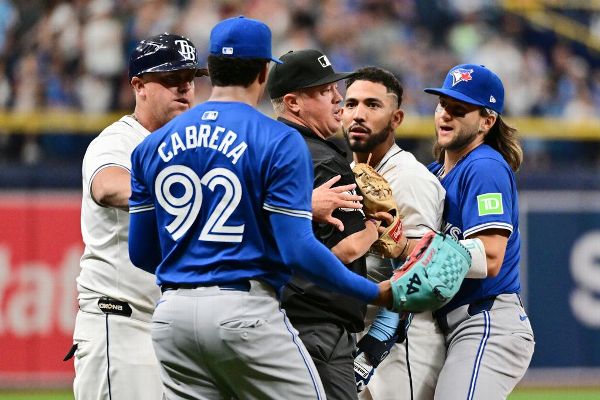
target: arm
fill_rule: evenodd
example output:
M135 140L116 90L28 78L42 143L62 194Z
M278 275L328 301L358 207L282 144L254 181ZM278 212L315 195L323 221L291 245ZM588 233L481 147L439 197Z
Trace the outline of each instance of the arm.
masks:
M498 229L489 229L477 233L467 238L470 239L479 239L483 244L485 251L487 266L487 277L493 277L497 276L503 263L505 253L510 232L506 230Z
M345 265L364 255L368 251L370 247L378 238L378 231L376 225L370 221L365 221L365 229L354 233L343 239L330 249Z
M94 177L91 184L91 195L94 201L103 206L108 207L112 207L127 211L128 209L128 200L131 194L130 173L122 167L110 166L99 171Z
M342 176L337 175L313 190L312 195L312 207L313 219L315 222L326 223L333 225L340 231L344 231L344 225L340 220L332 216L332 212L339 208L343 208L358 209L362 208L362 196L351 194L351 191L355 189L356 185L354 184L332 187Z
M157 225L154 211L146 211L144 212L133 212L130 214L129 237L128 246L129 244L129 257L133 264L139 268L150 273L154 274L157 267L162 260L162 257L157 230Z
M271 213L269 219L273 229L273 233L284 263L289 266L295 271L302 273L305 277L324 288L355 297L360 300L369 303L387 306L391 306L391 290L389 281L382 282L378 285L359 275L349 270L323 245L317 241L313 233L310 219L294 217L278 213Z

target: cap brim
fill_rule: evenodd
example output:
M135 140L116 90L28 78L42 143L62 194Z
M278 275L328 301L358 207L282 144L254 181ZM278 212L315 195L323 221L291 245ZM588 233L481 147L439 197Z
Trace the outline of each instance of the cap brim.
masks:
M353 72L337 72L339 73L334 73L329 75L314 82L303 86L302 88L307 88L328 84L333 83L350 77L355 75L355 73Z
M443 95L463 102L483 107L486 107L487 105L480 102L455 90L440 88L427 88L423 91L430 94L439 95Z

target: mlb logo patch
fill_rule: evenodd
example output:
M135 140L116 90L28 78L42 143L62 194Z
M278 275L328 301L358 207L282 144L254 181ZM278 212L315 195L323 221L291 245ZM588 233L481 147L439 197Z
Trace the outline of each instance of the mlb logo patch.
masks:
M473 73L473 69L470 69L458 68L456 69L451 71L450 73L453 79L452 87L453 85L453 87L457 84L461 82L465 82L470 81L473 79L471 74Z
M216 120L218 116L218 112L216 111L205 111L202 116L201 119L204 120L212 120L212 121Z
M222 50L222 54L227 55L232 55L234 53L234 49L231 47L223 47Z

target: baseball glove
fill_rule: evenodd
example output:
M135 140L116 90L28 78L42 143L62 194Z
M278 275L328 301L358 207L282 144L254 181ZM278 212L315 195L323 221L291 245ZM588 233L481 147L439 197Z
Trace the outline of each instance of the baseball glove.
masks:
M358 163L352 168L358 188L362 194L363 198L364 213L368 216L372 215L378 212L387 212L395 216L397 213L397 206L395 201L392 196L392 191L388 182L367 163Z
M414 312L433 311L447 304L458 291L471 264L471 256L468 250L451 236L434 232L429 232L420 240L406 262L394 272L391 281L393 300L392 310L396 312Z
M363 210L368 217L380 212L384 212L388 213L393 217L393 221L386 225L381 225L384 229L377 241L372 244L370 252L378 256L385 258L398 258L406 247L407 242L402 230L402 217L399 215L396 203L392 195L392 191L388 182L367 163L357 163L353 168L357 186L363 197Z
M397 258L403 255L404 252L408 246L408 240L405 236L403 231L402 220L400 216L394 216L393 222L389 226L384 227L384 231L380 234L379 238L371 245L369 252L382 258Z

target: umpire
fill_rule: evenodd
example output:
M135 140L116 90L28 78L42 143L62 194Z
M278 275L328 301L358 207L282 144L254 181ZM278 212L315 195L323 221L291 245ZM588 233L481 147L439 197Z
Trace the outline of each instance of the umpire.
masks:
M352 73L335 73L327 57L317 50L301 50L287 53L281 57L283 64L275 65L270 71L267 86L278 120L298 130L306 141L312 157L314 172L313 187L317 187L337 175L341 176L338 186L356 183L345 153L327 140L340 129L342 97L336 88L336 82L349 77ZM355 349L354 333L364 330L365 304L353 298L321 289L301 276L295 275L282 291L281 302L294 326L298 331L318 370L328 399L358 399L353 369L353 353ZM313 222L313 230L317 238L331 250L351 271L366 276L365 254L371 245L378 237L377 228L372 222L366 221L361 210L351 209L337 209L332 215L343 222L344 230L340 231L332 225Z

